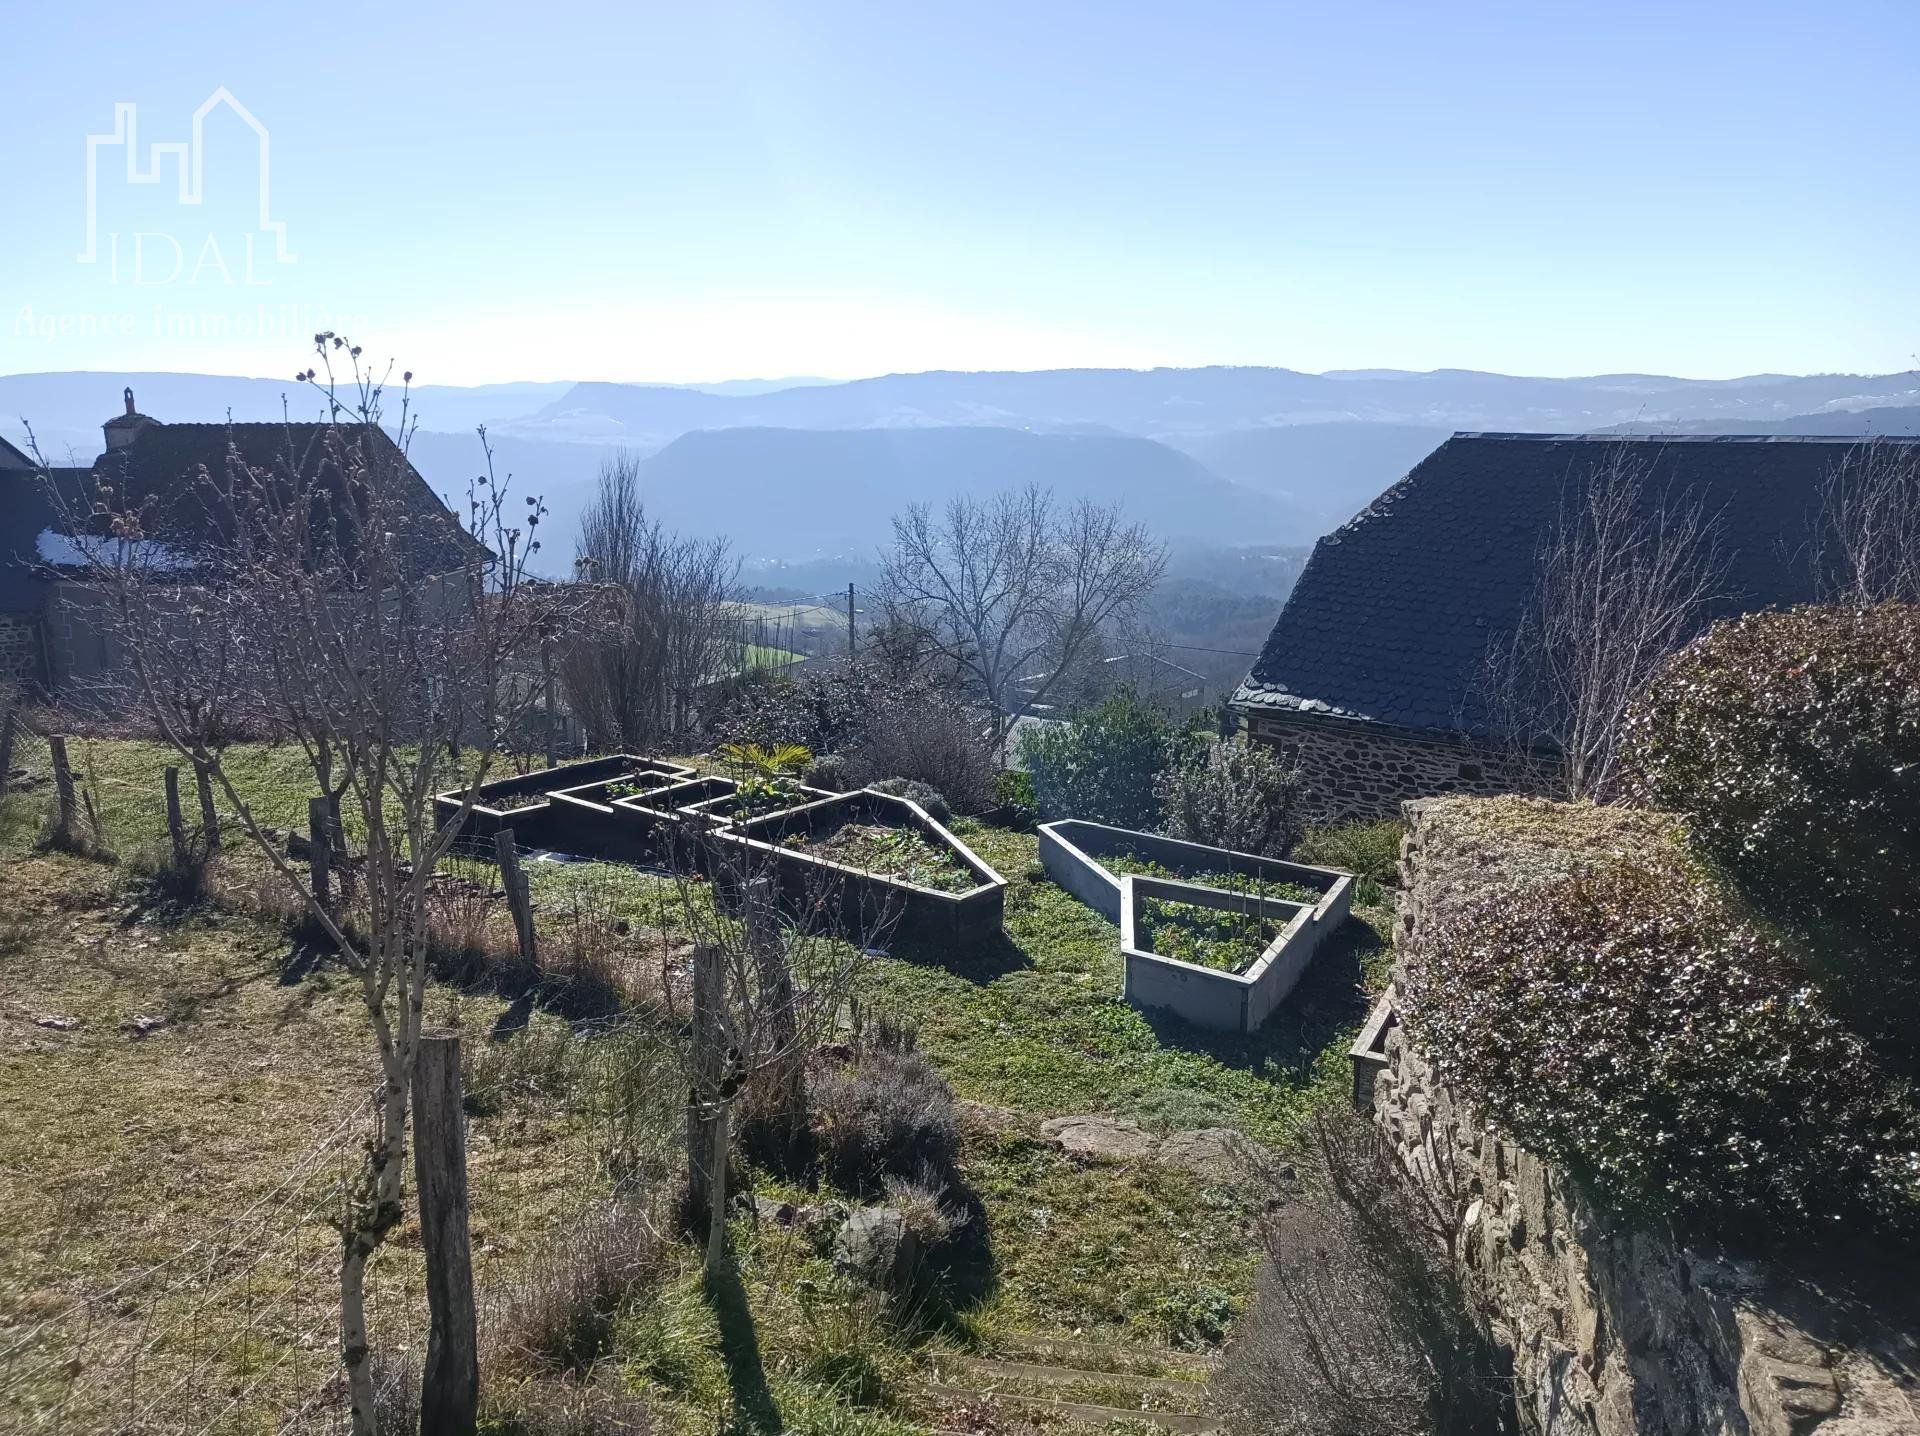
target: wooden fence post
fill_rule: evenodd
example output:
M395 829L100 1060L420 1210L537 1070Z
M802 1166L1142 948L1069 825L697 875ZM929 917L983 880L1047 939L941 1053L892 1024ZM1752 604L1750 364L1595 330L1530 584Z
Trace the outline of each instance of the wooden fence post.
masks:
M325 797L316 797L309 800L308 808L309 830L309 852L312 896L322 908L331 908L331 826Z
M430 1321L420 1400L420 1436L471 1436L475 1425L479 1382L475 1302L472 1274L459 1036L455 1033L421 1033L413 1081L416 1179Z
M18 723L18 712L16 707L9 703L4 716L0 716L0 798L9 793Z
M181 806L179 786L179 770L176 766L168 765L163 772L167 825L175 867L185 868L188 858L188 849Z
M73 775L69 766L65 736L54 734L47 738L57 794L58 810L58 833L66 840L72 840L75 815L75 795Z
M762 1080L771 1096L769 1106L777 1113L789 1151L796 1155L808 1124L805 1055L800 1049L795 989L785 941L779 927L774 879L764 874L750 879L745 886L744 929L759 981L761 1051L754 1057L766 1067Z
M696 1218L705 1213L709 1221L708 1261L714 1258L712 1234L716 1223L724 1224L726 1137L720 1091L724 1079L726 1061L723 1012L725 975L723 953L717 945L702 943L692 953L692 1045L687 1117L690 1213Z
M496 856L501 878L515 926L520 958L530 971L537 969L537 947L531 907L529 882L519 864L513 830L504 827L495 834Z

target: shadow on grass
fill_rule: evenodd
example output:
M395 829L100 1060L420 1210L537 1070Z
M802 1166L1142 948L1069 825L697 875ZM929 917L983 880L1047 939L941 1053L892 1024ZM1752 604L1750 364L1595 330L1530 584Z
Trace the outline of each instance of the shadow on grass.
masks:
M705 1293L718 1324L721 1352L736 1410L744 1429L773 1436L783 1430L784 1421L766 1379L757 1332L746 1290L731 1258L705 1280Z
M886 950L891 957L925 967L936 968L982 987L1010 974L1033 969L1035 965L1029 955L1001 929L986 937L966 939L912 933L897 935Z
M1248 1034L1197 1027L1161 1009L1143 1010L1142 1015L1163 1045L1201 1053L1224 1065L1252 1072L1282 1072L1304 1081L1329 1044L1363 1021L1371 1001L1366 984L1369 969L1388 946L1372 926L1357 918L1349 918L1330 942L1317 953L1297 986L1264 1025Z

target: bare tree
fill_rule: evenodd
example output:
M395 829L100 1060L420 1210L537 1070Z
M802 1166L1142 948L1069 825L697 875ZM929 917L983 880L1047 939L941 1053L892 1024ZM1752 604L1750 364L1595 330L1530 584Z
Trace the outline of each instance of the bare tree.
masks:
M738 659L732 612L738 568L724 539L699 540L675 536L647 516L640 489L638 461L623 451L602 463L595 498L583 517L577 545L576 571L598 583L619 587L626 595L625 622L564 644L560 669L569 700L594 746L643 751L688 733L694 724L697 696L702 687L730 671Z
M1851 447L1823 488L1820 524L1815 543L1815 575L1821 597L1856 608L1883 601L1920 602L1920 445L1880 439Z
M329 417L317 430L288 429L271 463L250 462L232 444L222 473L198 472L152 489L107 475L88 494L47 486L87 560L88 580L127 663L129 693L172 747L210 777L243 830L356 977L379 1059L380 1083L373 1132L341 1222L341 1353L357 1436L372 1436L376 1416L364 1298L367 1263L401 1219L410 1094L421 1038L428 946L429 885L530 690L508 681L574 591L527 580L542 509L537 499L514 500L488 467L470 486L465 527L426 491L406 459L407 409L403 375L396 440L382 427L386 380L362 364L360 349L330 334L315 336L320 365L299 376L323 395ZM215 735L232 728L262 729L298 740L318 790L334 802L348 801L360 851L343 857L355 877L350 892L316 891L254 810ZM433 800L444 789L462 793L457 813L441 821Z
M1479 690L1491 726L1511 743L1520 762L1547 749L1557 755L1561 784L1570 797L1607 802L1618 791L1617 748L1627 710L1667 656L1697 634L1724 579L1719 516L1681 495L1656 490L1650 482L1653 461L1640 445L1621 443L1585 472L1569 476L1557 516L1540 541L1529 602L1515 628L1491 641Z
M894 543L884 556L880 596L887 622L921 633L932 652L956 666L980 691L994 713L996 739L1003 742L1014 721L1052 693L1105 627L1130 615L1158 582L1166 562L1165 550L1142 525L1126 523L1118 505L1103 506L1084 498L1060 509L1047 489L1031 486L984 499L956 495L937 516L927 505L914 505L893 520Z

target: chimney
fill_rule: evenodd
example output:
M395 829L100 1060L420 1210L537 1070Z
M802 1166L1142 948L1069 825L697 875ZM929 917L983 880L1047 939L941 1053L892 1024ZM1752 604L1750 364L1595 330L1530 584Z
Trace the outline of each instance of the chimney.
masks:
M137 412L132 388L128 386L123 391L125 413L108 420L103 428L108 453L123 449L131 445L141 431L157 422Z

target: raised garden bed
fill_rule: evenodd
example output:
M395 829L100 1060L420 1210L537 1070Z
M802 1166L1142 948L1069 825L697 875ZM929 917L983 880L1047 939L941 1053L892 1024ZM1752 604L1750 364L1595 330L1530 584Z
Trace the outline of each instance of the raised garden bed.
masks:
M511 827L520 846L578 849L566 841L575 814L572 808L557 815L552 797L561 792L586 794L619 780L670 782L692 776L693 770L652 758L628 754L616 754L498 778L482 784L462 826L461 838L470 842L489 842L501 828ZM435 795L436 818L443 823L458 816L462 794L456 790ZM582 802L598 802L594 796L586 796Z
M1075 819L1041 825L1038 846L1049 877L1121 927L1124 997L1139 1008L1164 1008L1197 1025L1248 1032L1261 1024L1296 985L1314 953L1347 917L1355 878L1350 874Z
M776 877L783 902L795 912L817 911L828 900L843 932L855 939L867 934L884 915L895 932L918 937L982 938L1000 930L1006 881L954 835L911 800L864 790L830 797L721 828L715 834L723 852L732 847L739 860L731 865L742 873L767 865Z

